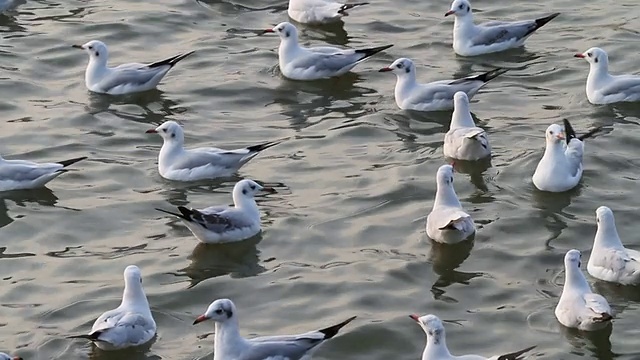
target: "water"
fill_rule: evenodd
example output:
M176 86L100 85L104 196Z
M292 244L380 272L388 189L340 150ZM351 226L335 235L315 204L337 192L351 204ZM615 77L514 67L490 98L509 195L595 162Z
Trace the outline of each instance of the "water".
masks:
M258 37L242 29L263 29L286 19L286 2L270 0L214 1L66 1L32 0L0 19L0 69L1 150L5 156L43 161L90 156L41 191L2 194L0 270L0 349L14 351L27 359L211 359L213 324L190 325L215 298L229 297L238 304L243 335L301 332L324 327L358 314L358 319L318 350L315 359L418 359L424 346L425 334L406 316L412 313L435 313L446 321L449 348L455 353L500 354L537 343L537 359L638 359L637 322L640 290L595 283L594 288L610 300L618 314L612 329L587 336L560 328L552 314L563 283L562 257L569 248L581 249L586 264L595 231L595 208L606 204L614 210L623 241L638 249L637 194L640 104L590 106L583 91L588 65L571 55L597 45L609 51L613 73L637 71L638 21L636 1L603 1L475 2L476 19L524 18L559 11L563 14L529 39L525 49L474 58L456 57L451 48L452 19L443 17L449 2L381 1L353 10L343 26L302 29L301 40L306 44L365 46L396 45L340 79L296 83L282 78L277 67L277 36ZM488 129L495 153L490 169L455 176L455 188L479 227L474 243L445 248L427 240L424 227L435 191L434 172L443 162L441 145L450 119L449 112L422 114L397 110L393 97L394 75L376 72L400 56L414 59L421 82L463 76L502 66L513 69L490 83L470 105L480 125ZM167 120L176 120L184 125L188 146L244 146L287 136L290 140L261 154L240 171L240 175L276 185L278 194L259 197L265 231L258 240L222 246L200 246L182 224L152 209L187 204L198 207L228 203L235 179L184 185L160 179L155 166L161 138L143 132ZM122 289L122 271L130 263L143 269L144 283L158 326L158 338L148 351L119 354L99 352L84 342L67 340L64 336L86 332L100 312L117 306ZM152 61L193 49L196 54L180 63L154 92L125 97L91 95L82 84L86 55L68 46L98 38L109 44L112 62ZM568 117L578 132L604 124L606 133L587 141L584 178L579 188L566 194L541 194L533 189L530 178L543 151L545 127Z

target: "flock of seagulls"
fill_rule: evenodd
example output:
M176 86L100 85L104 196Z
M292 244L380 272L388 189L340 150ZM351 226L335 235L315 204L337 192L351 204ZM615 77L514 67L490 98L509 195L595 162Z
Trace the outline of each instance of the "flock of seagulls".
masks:
M427 218L426 233L434 241L447 244L458 243L469 239L477 232L473 219L462 207L453 187L455 160L475 161L490 158L492 149L486 132L475 124L470 112L469 101L488 82L507 71L499 68L477 75L422 84L417 82L415 64L408 58L400 58L378 72L391 72L396 76L395 101L400 109L422 111L453 110L449 131L444 136L443 155L454 163L440 166L436 175L437 189L432 209ZM195 319L194 325L209 320L215 323L214 360L307 359L319 345L337 335L355 316L333 326L297 335L259 337L247 339L240 334L238 310L230 299L218 299L211 303L204 314ZM279 144L285 140L277 140L238 149L227 150L213 147L185 149L183 128L175 121L168 121L146 132L160 135L164 141L158 156L158 172L164 178L175 181L192 181L231 176L261 152ZM276 191L245 178L234 186L232 194L234 206L212 206L200 209L178 206L177 210L155 209L180 219L200 242L210 244L243 241L261 232L260 211L254 198L258 193ZM89 340L102 350L116 350L145 344L155 337L157 329L142 284L142 273L136 265L129 265L124 272L124 290L120 306L99 316L88 334L70 336L70 338ZM284 78L305 81L341 76L379 52L389 49L392 45L355 49L328 47L301 47L297 28L292 23L283 22L263 33L275 33L281 38L278 50L279 66ZM469 0L454 0L444 16L454 16L453 51L462 56L474 56L502 51L522 46L528 37L560 14L556 13L537 19L507 22L493 21L478 25L474 23L472 8ZM108 67L108 47L101 41L93 40L73 47L84 51L90 56L85 75L85 86L92 92L115 95L129 94L154 89L176 64L195 52L191 51L149 64L131 63ZM597 134L599 127L579 136L566 118L562 125L550 124L545 132L545 151L532 176L533 185L541 191L564 192L575 188L580 182L583 170L584 140ZM564 258L565 280L562 293L554 312L558 322L567 327L587 331L602 329L610 324L615 317L606 299L592 291L581 269L581 252L569 249ZM625 248L618 234L612 210L602 205L596 211L597 230L587 268L588 273L596 279L626 285L640 285L640 252ZM574 56L586 60L590 66L586 84L587 99L595 105L627 101L640 101L640 76L609 74L607 52L595 47ZM38 163L22 160L6 160L0 156L0 191L40 188L67 171L69 166L86 159L82 157L51 163ZM436 315L409 315L426 333L427 341L422 360L478 360L483 359L520 360L536 346L487 358L477 355L453 356L447 348L443 323ZM329 0L289 0L288 16L300 24L324 24L339 21L352 9L369 3L342 4ZM0 352L0 360L21 359Z

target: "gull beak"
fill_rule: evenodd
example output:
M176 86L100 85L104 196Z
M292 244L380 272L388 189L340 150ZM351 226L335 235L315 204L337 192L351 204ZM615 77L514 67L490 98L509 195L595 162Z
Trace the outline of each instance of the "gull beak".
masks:
M262 34L270 33L274 33L276 32L272 29L267 29L263 31Z
M13 357L12 360L22 360L24 359L18 356L15 357Z
M389 67L385 67L383 68L382 68L378 71L381 72L389 72L393 70Z
M73 48L84 50L84 47L81 45L80 45L75 44L70 46Z
M410 317L410 318L417 322L419 322L419 315L415 314L412 314L408 316Z
M451 10L447 11L444 15L445 17L455 14L455 10Z
M565 135L564 132L560 132L562 133L559 133L556 137L561 140L564 140L565 139Z
M208 320L209 318L204 315L202 315L198 317L194 320L193 325L195 325L204 321Z
M146 130L145 133L157 133L157 130L155 129L148 129L150 130Z
M575 54L574 57L579 58L585 58L585 56L586 55L582 54L578 53L580 54Z

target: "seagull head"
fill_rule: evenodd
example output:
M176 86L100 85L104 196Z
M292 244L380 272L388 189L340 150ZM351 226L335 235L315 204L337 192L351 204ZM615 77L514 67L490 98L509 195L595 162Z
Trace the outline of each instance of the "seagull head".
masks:
M468 0L454 0L451 5L450 10L446 12L444 16L455 15L458 19L472 14L472 9L470 4Z
M610 241L620 242L618 237L616 228L614 215L611 209L605 206L600 206L596 211L596 220L597 224L598 232L602 231L609 234L605 238ZM596 233L596 239L598 236Z
M432 343L435 345L439 345L444 340L445 334L445 330L443 325L441 321L437 316L430 314L421 316L413 314L408 317L417 322L427 335L427 341Z
M454 94L454 109L459 108L468 108L469 102L469 101L468 97L466 93L462 91L459 91Z
M549 144L556 144L561 142L565 140L565 134L564 130L561 126L556 124L551 124L547 129L545 134L546 142Z
M401 77L406 76L410 74L415 74L415 67L413 61L407 58L400 58L395 60L392 64L379 70L379 72L393 72L396 76Z
M165 142L181 144L184 142L184 133L182 128L179 124L174 121L167 121L162 124L154 129L150 129L145 132L148 133L157 133L163 138Z
M287 42L292 41L297 43L298 38L297 29L294 25L288 22L283 22L270 29L264 30L264 33L274 33L278 34L283 42Z
M574 55L574 57L581 58L585 59L589 63L591 67L602 68L608 68L608 56L606 52L600 48L596 47L592 47L583 53L579 53Z
M447 165L443 165L438 169L436 179L438 187L447 186L447 187L451 187L453 183L453 166L446 164Z
M0 360L24 360L21 357L17 356L13 357L6 354L0 352Z
M235 316L236 310L234 303L228 299L218 299L211 303L207 309L205 313L196 318L193 323L194 325L202 322L208 320L212 320L218 323L223 323L231 319Z
M130 265L125 268L124 273L125 284L141 284L142 282L142 277L140 269L136 266L134 265Z
M238 182L234 187L233 192L234 198L254 198L260 191L266 192L273 193L276 191L272 188L268 187L264 187L260 185L256 182L249 179L245 179Z
M108 52L106 44L98 40L92 40L82 45L72 45L72 47L86 51L89 55L91 60L99 60L106 63L108 56Z
M580 269L581 265L581 255L580 251L575 249L570 249L566 254L564 260L566 270L569 271L569 269Z

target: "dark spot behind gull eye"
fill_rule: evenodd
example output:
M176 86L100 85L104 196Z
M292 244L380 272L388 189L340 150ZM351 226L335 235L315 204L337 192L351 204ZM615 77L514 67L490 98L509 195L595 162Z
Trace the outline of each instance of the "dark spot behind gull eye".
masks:
M595 57L594 60L595 63L599 63L597 62L599 61L597 57Z
M247 190L245 189L243 189L242 192L245 196L247 194Z
M286 37L290 37L290 32L288 31L286 31L285 34Z
M95 53L98 58L100 53L98 52L97 52Z
M175 138L176 136L175 132L174 134L173 132L171 135L172 138Z

